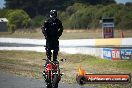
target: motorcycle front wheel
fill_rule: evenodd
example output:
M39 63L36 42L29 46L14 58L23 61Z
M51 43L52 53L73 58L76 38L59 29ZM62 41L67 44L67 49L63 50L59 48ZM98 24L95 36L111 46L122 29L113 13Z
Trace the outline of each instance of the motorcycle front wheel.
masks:
M52 84L52 88L58 88L58 75L54 75Z
M52 84L51 83L47 83L46 86L46 88L52 88Z

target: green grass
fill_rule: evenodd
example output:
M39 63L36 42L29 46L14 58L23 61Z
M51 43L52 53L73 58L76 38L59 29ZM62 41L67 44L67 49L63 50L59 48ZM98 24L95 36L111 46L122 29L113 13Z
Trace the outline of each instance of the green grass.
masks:
M93 30L65 30L64 28L64 31L61 37L59 38L62 39L89 39L102 38L102 31L101 29ZM16 32L12 34L8 33L0 33L0 37L8 37L15 38L13 37L18 38L30 38L39 39L43 39L44 37L42 33L40 28L36 29L36 31L30 31L32 32L28 31L16 31ZM132 37L132 30L123 30L124 34L124 35L127 39L127 37ZM114 34L116 38L120 38L121 36L121 30L116 30L115 28L115 32Z
M78 69L80 65L85 69L87 73L109 74L114 73L112 74L117 74L121 73L124 74L129 74L129 72L132 76L132 60L118 60L114 61L105 59L102 59L95 57L87 55L75 54L67 54L59 53L59 57L58 55L59 60L62 59L66 59L66 61L62 62L60 62L60 65L61 71L65 73L65 74L62 78L61 82L68 83L76 83L76 74L78 73ZM41 73L43 70L43 65L45 62L41 60L44 58L46 58L45 53L34 52L20 51L0 51L0 70L3 71L8 72L19 75L30 77L38 79L42 79L42 75ZM95 84L91 84L87 86L96 86L100 88L129 88L132 84Z

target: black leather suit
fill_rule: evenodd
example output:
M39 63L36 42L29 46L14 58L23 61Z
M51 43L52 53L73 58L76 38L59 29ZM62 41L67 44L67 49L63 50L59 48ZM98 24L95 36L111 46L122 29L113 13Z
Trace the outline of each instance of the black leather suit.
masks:
M57 57L59 49L59 40L58 40L60 36L61 36L63 31L63 27L61 21L60 20L56 18L56 19L49 18L48 20L44 22L44 24L42 28L42 33L44 34L46 41L46 49L45 47L46 51L47 58L51 60L52 53L51 50L53 50L53 61L56 61L57 59Z

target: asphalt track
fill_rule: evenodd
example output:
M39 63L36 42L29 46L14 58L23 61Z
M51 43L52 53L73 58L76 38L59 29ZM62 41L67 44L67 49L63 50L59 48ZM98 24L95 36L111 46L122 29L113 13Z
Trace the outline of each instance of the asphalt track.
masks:
M46 88L45 85L45 84L44 80L39 80L31 78L18 76L12 74L0 72L0 88ZM81 86L77 84L73 84L59 83L59 87L57 88L95 88L97 87L87 86Z

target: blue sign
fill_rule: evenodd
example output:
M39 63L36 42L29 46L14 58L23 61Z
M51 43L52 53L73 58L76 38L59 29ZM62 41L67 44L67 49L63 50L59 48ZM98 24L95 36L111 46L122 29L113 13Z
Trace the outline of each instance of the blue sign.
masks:
M121 58L125 60L130 59L132 59L132 49L121 49Z
M112 59L112 53L111 55L112 50L109 48L103 48L103 58L110 59Z
M109 48L103 48L103 58L114 60L118 60L122 59L123 60L127 60L131 59L132 61L132 49L131 48L129 49L123 49Z

